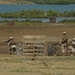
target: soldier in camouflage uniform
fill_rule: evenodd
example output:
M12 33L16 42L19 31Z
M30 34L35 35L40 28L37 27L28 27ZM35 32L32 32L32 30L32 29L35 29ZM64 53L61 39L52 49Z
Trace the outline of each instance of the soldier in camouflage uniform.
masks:
M67 51L68 44L68 40L66 32L63 32L63 36L61 42L61 47L63 55L65 55L66 49Z
M16 43L13 37L10 37L9 41L8 39L7 42L9 46L9 52L11 55L11 51L13 51L13 53L16 53Z

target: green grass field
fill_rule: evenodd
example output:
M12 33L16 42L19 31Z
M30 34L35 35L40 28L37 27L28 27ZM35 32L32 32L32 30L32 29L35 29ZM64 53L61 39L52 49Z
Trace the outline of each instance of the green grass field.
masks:
M60 57L56 56L57 57L53 56L49 57L47 56L43 56L39 57L41 56L36 56L35 60L32 60L33 56L24 56L10 55L0 55L0 75L75 75L75 56L58 56Z

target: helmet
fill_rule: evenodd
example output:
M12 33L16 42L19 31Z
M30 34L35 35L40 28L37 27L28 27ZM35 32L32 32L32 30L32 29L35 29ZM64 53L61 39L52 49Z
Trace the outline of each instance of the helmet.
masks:
M63 34L66 34L66 32L63 32Z
M13 37L10 37L10 39L13 39Z

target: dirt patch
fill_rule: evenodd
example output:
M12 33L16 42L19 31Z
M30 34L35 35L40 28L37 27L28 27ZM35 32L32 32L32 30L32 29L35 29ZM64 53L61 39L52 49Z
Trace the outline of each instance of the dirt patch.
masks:
M67 32L67 36L69 37L69 41L70 40L75 37L75 27L73 26L74 27L69 26L71 27L65 26L28 26L18 27L20 26L16 27L17 26L11 27L12 26L8 27L0 27L0 52L2 52L3 54L4 50L7 54L8 50L8 47L6 43L6 40L11 36L13 36L17 42L18 44L18 42L22 42L23 35L45 35L49 38L46 39L49 41L60 41L62 36L62 32L65 31Z

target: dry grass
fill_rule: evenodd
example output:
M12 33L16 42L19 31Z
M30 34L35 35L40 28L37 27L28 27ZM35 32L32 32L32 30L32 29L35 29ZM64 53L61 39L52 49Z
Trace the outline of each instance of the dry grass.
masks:
M0 35L1 35L0 39L3 39L1 40L9 38L11 36L13 36L17 38L18 39L23 37L23 35L46 35L51 37L55 37L59 39L60 38L62 37L62 32L65 31L66 31L69 38L71 38L75 37L74 33L75 35L75 26L70 27L72 26L68 27L70 26L26 26L18 27L14 27L8 26L10 27L0 27ZM54 40L55 40L55 39L54 38Z
M31 59L34 57L30 56L32 57L26 56L19 56L13 55L15 56L11 55L13 56L5 55L0 55L0 75L75 75L75 57L71 57L67 56L69 57L64 56L58 57L46 57L42 56L40 57L36 57L36 59L32 61Z

